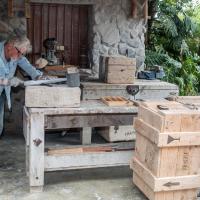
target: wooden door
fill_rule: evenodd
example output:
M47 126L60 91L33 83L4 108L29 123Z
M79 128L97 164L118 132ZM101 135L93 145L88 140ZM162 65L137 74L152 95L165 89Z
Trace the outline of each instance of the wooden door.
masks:
M34 63L36 59L40 57L45 50L43 46L43 42L46 38L50 38L55 37L59 45L63 45L65 48L64 52L60 53L64 55L65 60L66 64L79 65L83 66L83 62L86 62L85 66L88 65L88 36L89 20L88 22L90 6L82 5L51 4L33 3L31 5L31 18L27 20L28 36L31 41L33 48L30 58L31 62ZM57 54L58 58L62 55Z

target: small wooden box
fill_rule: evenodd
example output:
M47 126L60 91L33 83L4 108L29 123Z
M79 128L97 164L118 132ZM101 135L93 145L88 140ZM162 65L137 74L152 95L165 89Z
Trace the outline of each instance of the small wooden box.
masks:
M138 118L134 120L134 125L136 132L136 149L132 163L133 175L133 182L147 195L150 200L191 200L196 199L197 193L197 189L200 185L200 161L199 157L200 153L200 106L196 105L195 108L187 104L175 102L158 101L154 102L146 102L139 106Z
M106 80L107 83L111 83L118 84L116 83L129 84L133 84L135 79L136 63L136 59L132 58L122 57L108 57L106 60L105 66Z
M133 127L134 126L111 126L109 127L98 128L97 130L97 133L101 135L105 140L109 142L124 141L128 141L135 140L135 131Z
M25 88L25 106L28 107L79 107L80 105L80 88L78 87L69 87L66 85L53 85L52 87L44 86L29 86Z

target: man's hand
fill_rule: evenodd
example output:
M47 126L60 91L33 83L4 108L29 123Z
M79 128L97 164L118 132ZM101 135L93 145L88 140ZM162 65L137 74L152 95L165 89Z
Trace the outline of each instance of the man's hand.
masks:
M20 85L21 83L21 86L24 82L24 81L16 77L14 77L9 80L9 85L13 87L16 87Z
M0 86L8 86L9 84L9 80L6 78L0 78Z

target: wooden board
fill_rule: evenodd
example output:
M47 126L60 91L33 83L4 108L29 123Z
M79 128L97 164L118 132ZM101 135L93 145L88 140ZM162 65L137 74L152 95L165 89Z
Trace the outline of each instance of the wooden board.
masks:
M101 98L102 102L104 102L106 105L111 106L133 106L133 102L126 99L122 97L118 96L105 96L107 97L103 97Z
M133 86L139 87L139 92L135 95L135 99L149 99L163 99L170 95L170 93L173 93L178 94L178 87L175 85L161 81L157 80L149 80L135 79ZM128 99L134 100L134 96L128 94L126 90L127 84L112 84L97 82L83 82L81 83L82 87L82 99L99 99L104 96L122 96Z
M134 148L133 147L121 148L117 148L114 146L101 146L91 147L87 146L89 147L81 147L75 148L77 147L71 148L61 148L57 149L53 148L51 149L47 149L47 155L61 155L79 153L77 154L88 152L88 153L91 152L91 153L94 152L108 152L121 151L125 151L134 150Z
M53 115L45 116L45 129L52 129L56 130L60 128L60 129L71 128L91 127L102 127L116 125L116 126L123 125L129 125L133 123L133 119L134 115L132 114L122 114L118 113L117 115L115 114L87 114L81 115L80 113L77 117L77 114L73 115L64 115L60 116L57 114Z
M136 186L144 193L149 200L196 200L197 198L197 194L198 190L196 189L181 190L175 191L157 192L153 192L149 186L135 173L133 173L133 181Z

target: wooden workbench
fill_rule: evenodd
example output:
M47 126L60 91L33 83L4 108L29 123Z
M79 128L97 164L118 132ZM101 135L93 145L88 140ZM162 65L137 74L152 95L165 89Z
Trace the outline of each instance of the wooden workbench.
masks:
M70 128L82 128L82 143L91 136L91 127L101 127L119 125L133 125L133 119L137 114L137 106L110 107L98 100L89 100L87 101L82 101L80 108L28 108L24 107L23 119L24 134L26 141L26 159L27 173L29 176L29 182L31 190L42 190L44 183L44 172L49 171L84 168L90 168L112 166L116 166L129 165L129 161L132 156L133 152L132 150L122 151L96 152L85 152L81 153L74 151L75 153L53 155L45 152L45 130L54 130ZM86 134L86 139L84 138Z

